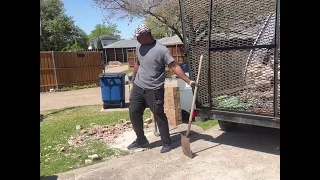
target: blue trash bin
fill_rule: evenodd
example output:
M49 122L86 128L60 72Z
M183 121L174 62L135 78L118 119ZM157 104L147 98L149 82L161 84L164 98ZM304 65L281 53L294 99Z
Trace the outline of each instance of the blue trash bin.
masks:
M188 68L188 64L186 63L179 63L179 64L184 72L185 73L189 72Z
M119 106L122 108L126 107L125 106L125 74L120 72L121 73L104 73L99 75L101 90L102 99L103 103L103 108L106 109L111 106Z

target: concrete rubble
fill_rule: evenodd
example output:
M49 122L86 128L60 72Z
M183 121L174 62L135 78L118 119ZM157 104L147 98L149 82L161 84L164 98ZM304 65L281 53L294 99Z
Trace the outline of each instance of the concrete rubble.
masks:
M123 120L119 120L119 124L103 125L97 125L93 123L91 127L80 131L77 136L71 136L68 140L68 144L75 147L77 146L81 146L86 138L90 138L91 139L104 141L106 143L112 141L125 131L129 131L132 130L132 125L130 121Z

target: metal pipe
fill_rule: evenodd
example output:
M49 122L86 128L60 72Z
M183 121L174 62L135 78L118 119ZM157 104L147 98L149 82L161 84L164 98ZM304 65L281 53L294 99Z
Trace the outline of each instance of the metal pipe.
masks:
M192 73L190 64L190 60L188 56L188 47L186 35L185 24L185 20L182 4L182 0L179 0L180 13L181 21L182 33L183 37L184 49L184 56L187 60L188 63L189 77L193 77L193 73Z
M54 70L55 81L56 85L56 89L58 89L58 85L57 76L55 62L54 53L55 52L51 51L52 55L52 59Z
M265 30L271 18L274 14L275 13L273 13L269 15L267 19L264 23L263 27L259 33L253 44L253 46L257 46L256 45L262 34ZM246 65L245 67L244 78L246 78L247 70L247 66L248 68L251 59L253 55L253 50L255 49L251 49L249 55L247 59Z
M278 113L278 66L279 54L278 47L279 49L280 35L279 37L280 30L280 26L279 22L280 18L280 0L277 0L276 11L275 29L275 45L276 45L274 53L274 103L274 117L277 117Z
M211 40L211 24L212 24L211 20L212 12L212 8L213 0L210 0L209 18L209 27L208 38L208 42L207 46L208 50L207 53L208 51L208 79L209 83L208 81L209 97L209 106L211 110L212 108L212 97L211 90L212 92L211 85L211 70L210 72L211 66L211 60L210 56L211 50L210 52Z
M230 50L228 51L233 50L240 50L255 49L255 48L259 49L263 48L270 49L275 48L275 44L271 44L267 45L263 45L247 46L242 46L226 47L222 47L210 48L210 51L222 51L222 50L226 51Z
M40 36L42 36L42 30L41 17L40 18Z
M193 74L192 69L191 71L191 66L190 59L188 55L189 48L186 35L185 22L185 18L183 10L182 1L183 0L179 0L180 14L181 20L181 24L183 36L184 50L184 56L187 60L188 67L189 77L194 77ZM196 100L196 106L198 106L199 105ZM192 88L192 91L194 91L194 88Z
M240 112L228 110L223 110L215 109L209 110L211 111L201 109L197 109L197 112L203 112L207 113L211 112L212 113L215 115L219 115L232 116L246 118L251 118L257 120L265 120L274 121L278 121L281 119L278 117L274 118L273 116L255 114L246 112Z

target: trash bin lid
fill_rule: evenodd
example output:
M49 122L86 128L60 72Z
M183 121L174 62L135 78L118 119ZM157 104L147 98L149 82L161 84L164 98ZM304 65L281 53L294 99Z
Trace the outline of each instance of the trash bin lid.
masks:
M116 72L114 73L103 73L99 75L99 78L110 77L122 77L126 75L125 73L121 72Z

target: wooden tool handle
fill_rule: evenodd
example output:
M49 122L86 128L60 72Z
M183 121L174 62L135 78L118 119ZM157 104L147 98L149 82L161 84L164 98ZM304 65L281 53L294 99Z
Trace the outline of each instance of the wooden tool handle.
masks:
M188 129L186 134L186 138L188 136L190 131L192 119L193 114L194 110L194 107L196 99L197 94L198 86L196 86L194 91L192 103L191 107L191 111L189 117ZM200 56L198 71L196 81L197 84L199 81L201 70L203 55Z

